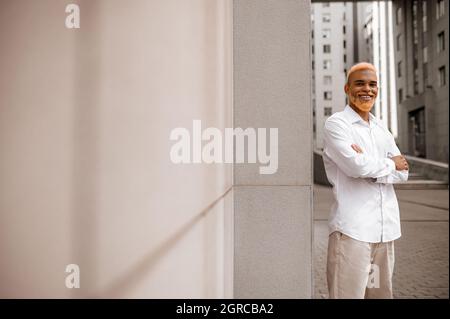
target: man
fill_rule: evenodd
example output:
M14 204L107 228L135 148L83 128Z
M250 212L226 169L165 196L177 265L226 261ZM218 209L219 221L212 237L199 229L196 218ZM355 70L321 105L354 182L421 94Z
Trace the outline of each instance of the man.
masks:
M401 155L392 135L383 124L370 113L378 94L377 76L375 67L368 63L358 63L349 70L345 89L349 103L342 112L338 112L329 117L324 126L324 146L323 159L328 179L333 186L333 192L335 201L330 213L327 267L327 279L330 298L392 298L392 277L394 265L394 241L401 236L399 210L393 183L406 181L408 177L408 164L405 158Z

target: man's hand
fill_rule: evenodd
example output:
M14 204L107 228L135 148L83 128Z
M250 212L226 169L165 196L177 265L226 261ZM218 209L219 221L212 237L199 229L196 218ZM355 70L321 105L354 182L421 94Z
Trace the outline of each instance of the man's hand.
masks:
M362 149L356 144L352 144L351 147L358 153L363 153Z
M409 170L409 167L407 162L404 156L403 155L399 155L397 156L391 157L390 159L394 161L396 168L396 170L400 171L405 170Z

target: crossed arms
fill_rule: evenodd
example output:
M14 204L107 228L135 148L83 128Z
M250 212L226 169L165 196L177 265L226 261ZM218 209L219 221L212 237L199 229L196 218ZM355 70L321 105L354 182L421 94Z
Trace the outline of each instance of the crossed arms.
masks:
M326 153L347 176L358 178L369 178L376 179L376 183L392 183L403 182L408 179L408 163L397 147L392 135L389 136L388 152L393 156L388 158L376 158L366 155L359 146L353 143L353 139L349 133L348 127L343 120L337 118L333 119L330 118L325 124L324 136L326 147Z

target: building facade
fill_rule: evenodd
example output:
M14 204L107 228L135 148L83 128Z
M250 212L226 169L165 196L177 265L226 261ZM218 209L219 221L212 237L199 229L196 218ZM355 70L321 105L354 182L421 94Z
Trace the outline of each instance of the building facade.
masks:
M323 127L327 118L335 112L343 110L346 104L346 96L344 91L344 87L346 80L346 73L348 69L354 62L353 33L353 4L350 2L324 2L312 4L312 98L314 125L314 131L315 149L323 149Z
M448 111L449 107L448 100L448 1L442 0L413 1L393 0L393 7L394 19L395 61L398 107L399 135L398 141L402 151L415 156L448 163Z
M394 49L392 8L392 2L389 1L355 2L355 21L354 25L355 41L355 57L357 62L366 61L372 63L378 71L379 90L378 97L372 112L376 117L382 121L396 138L398 134L395 70Z

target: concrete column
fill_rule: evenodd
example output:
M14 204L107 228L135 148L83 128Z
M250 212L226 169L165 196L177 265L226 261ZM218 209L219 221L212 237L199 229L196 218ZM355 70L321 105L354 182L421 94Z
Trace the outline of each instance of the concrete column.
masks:
M310 2L306 1L235 0L233 5L234 115L234 128L278 128L278 153L279 163L277 173L270 175L260 175L259 170L260 164L236 164L234 168L234 233L234 298L311 298L312 294L312 115L310 101Z

